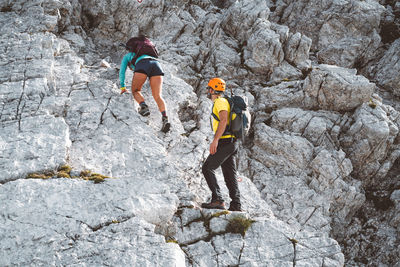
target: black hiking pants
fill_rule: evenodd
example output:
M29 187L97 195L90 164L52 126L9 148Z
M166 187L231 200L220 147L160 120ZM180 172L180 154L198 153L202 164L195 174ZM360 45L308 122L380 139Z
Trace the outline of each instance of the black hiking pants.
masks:
M203 174L212 193L212 202L217 201L223 201L219 186L215 174L215 170L221 166L225 182L226 185L229 191L229 195L232 200L230 205L240 206L240 194L238 186L237 177L236 165L234 159L237 153L238 147L236 142L230 138L226 139L220 139L218 145L216 153L208 156L202 167Z

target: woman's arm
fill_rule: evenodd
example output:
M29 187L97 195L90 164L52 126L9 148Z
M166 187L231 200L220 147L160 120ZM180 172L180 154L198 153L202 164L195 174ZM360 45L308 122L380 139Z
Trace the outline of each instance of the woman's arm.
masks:
M130 60L132 59L132 53L127 53L123 58L120 67L119 76L120 84L120 88L125 87L125 76L126 70Z

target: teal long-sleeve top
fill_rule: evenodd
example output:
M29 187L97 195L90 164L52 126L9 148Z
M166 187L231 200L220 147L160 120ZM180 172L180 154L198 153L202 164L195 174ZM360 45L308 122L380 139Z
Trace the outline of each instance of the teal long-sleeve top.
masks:
M135 53L133 52L128 52L123 58L121 62L120 69L119 73L120 87L125 87L125 75L128 65L135 56ZM155 58L148 55L143 55L139 57L138 57L134 64L130 64L129 66L134 72L135 68L135 65L141 60L145 58L150 58L155 59Z

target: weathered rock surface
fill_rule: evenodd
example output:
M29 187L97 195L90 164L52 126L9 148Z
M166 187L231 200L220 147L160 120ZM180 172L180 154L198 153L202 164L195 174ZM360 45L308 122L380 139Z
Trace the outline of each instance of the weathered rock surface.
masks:
M58 118L47 115L21 119L21 121L4 123L0 135L0 145L2 152L0 164L2 170L0 178L1 183L16 179L30 172L53 169L66 163L68 151L71 145L71 141L69 137L69 129L63 118Z
M285 131L290 129L294 134L289 134L266 126L256 125L255 144L252 155L259 162L269 167L268 171L261 169L258 163L252 165L253 179L264 197L278 212L280 218L284 218L290 223L301 229L305 228L320 229L329 228L329 220L326 215L330 213L329 217L341 221L348 220L366 199L361 192L361 184L349 177L352 170L352 164L343 151L327 150L316 149L306 138L308 128L322 129L319 140L326 130L326 124L315 122L319 127L312 127L312 120L318 121L318 117L311 113L308 119L304 120L307 130L301 127L301 120L293 121L292 128L281 129ZM291 114L295 119L298 114L300 118L308 118L298 110L284 109L281 113ZM272 125L279 128L277 121L279 117L273 116ZM280 115L283 125L287 117ZM292 201L297 204L293 206L287 204ZM303 138L294 133L302 133ZM302 192L297 195L290 192ZM286 188L285 192L280 188ZM296 200L297 196L302 197Z
M245 63L253 72L261 74L267 74L271 72L273 68L281 64L284 58L283 48L280 41L280 37L275 31L269 30L270 26L265 22L261 21L257 26L253 34L249 38L247 42L247 48L244 54Z
M121 1L18 0L0 2L0 168L0 265L64 265L225 266L232 265L255 266L396 266L398 259L399 190L400 116L394 105L374 94L378 86L396 94L397 41L388 48L382 45L379 30L383 13L396 15L396 5L367 1L228 1ZM238 163L243 212L224 212L199 209L199 203L208 200L210 193L201 172L201 164L206 157L212 136L209 123L211 105L204 92L208 78L222 76L235 93L247 96L254 119L250 136L242 146ZM147 82L142 90L152 114L147 118L139 117L131 93L120 95L118 91L118 67L124 52L117 44L140 32L149 35L161 52L160 61L165 72L163 92L172 126L168 134L160 133L161 119ZM72 167L70 178L25 179L28 173L53 172L64 163ZM99 184L76 177L84 169L112 177ZM231 223L239 215L250 228L240 234L233 230ZM227 204L230 200L220 171L216 174ZM126 80L129 87L132 73L128 71ZM363 65L363 72L353 69ZM370 77L360 76L366 71Z
M343 147L352 160L354 168L354 175L358 176L360 180L364 180L365 185L375 186L381 183L380 179L385 176L393 164L393 159L398 157L398 145L394 145L395 140L399 132L399 128L398 119L400 115L397 111L388 109L381 105L376 101L379 104L374 108L369 105L365 104L358 108L354 114L353 122L348 130L346 130L340 140ZM390 157L390 153L395 153L394 157Z
M358 64L363 64L374 58L376 50L379 47L381 39L379 35L379 29L381 17L385 9L380 5L378 1L371 0L365 1L352 0L340 1L316 1L312 0L292 1L276 1L272 6L274 10L270 16L273 21L286 25L293 31L302 33L312 39L312 49L317 52L318 58L321 62L327 64L332 64L344 67L351 68Z
M349 111L368 101L375 89L375 85L371 83L364 77L356 74L356 70L351 70L329 65L319 65L318 67L314 68L306 79L303 87L305 94L305 102L307 107L315 108L319 109L337 111Z
M291 229L280 223L277 224L275 220L265 220L254 222L247 231L244 238L237 234L228 233L223 235L220 232L214 233L214 229L218 230L218 225L225 224L237 216L241 215L223 215L219 217L212 218L210 222L211 232L214 236L212 237L211 242L200 241L183 247L189 259L188 263L197 266L207 266L220 265L227 266L232 265L255 266L267 265L274 266L292 266L294 261L301 266L326 264L327 265L343 265L344 259L342 254L337 254L338 244L334 241L323 236L310 235L306 232L292 233ZM279 250L276 250L276 246L279 246Z
M1 186L1 205L2 215L8 215L1 218L2 226L0 230L1 243L0 247L1 265L5 266L14 265L79 265L83 263L97 265L111 264L119 266L134 263L147 265L160 264L164 266L183 266L185 259L183 253L177 245L166 243L164 237L154 233L155 225L169 220L174 213L178 200L176 196L170 193L166 184L132 177L128 180L113 179L103 184L95 184L91 182L82 180L72 180L64 178L53 180L18 180Z
M380 60L376 66L371 70L376 73L374 76L379 84L387 90L391 91L395 96L400 96L400 79L398 74L400 71L400 39L393 42L389 49Z

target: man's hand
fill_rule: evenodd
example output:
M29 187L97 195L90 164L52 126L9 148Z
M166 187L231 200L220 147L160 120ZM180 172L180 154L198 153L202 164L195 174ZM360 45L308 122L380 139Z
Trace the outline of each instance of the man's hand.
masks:
M218 144L218 140L213 140L213 141L210 145L210 154L212 154L212 155L216 153L217 151Z
M122 94L126 92L126 90L127 92L126 87L121 87L120 90L121 90L120 94Z

